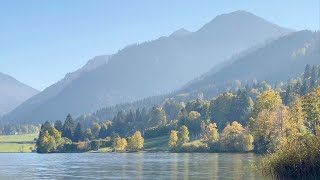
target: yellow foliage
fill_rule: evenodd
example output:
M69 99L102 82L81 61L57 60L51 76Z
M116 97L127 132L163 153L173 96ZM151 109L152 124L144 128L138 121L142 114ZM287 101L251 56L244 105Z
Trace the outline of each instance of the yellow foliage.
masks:
M178 132L176 131L171 131L168 144L170 148L175 148L177 146L178 138Z
M129 138L129 141L128 146L129 150L134 151L138 151L143 149L144 145L144 138L142 136L140 131L136 131L133 136Z

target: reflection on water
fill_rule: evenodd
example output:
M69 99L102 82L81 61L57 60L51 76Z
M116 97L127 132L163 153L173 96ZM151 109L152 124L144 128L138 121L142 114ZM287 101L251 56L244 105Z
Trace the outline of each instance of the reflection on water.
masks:
M84 153L82 154L0 154L0 179L91 179L264 179L252 170L251 165L254 160L258 158L255 154L181 154L159 153L140 153L116 154L110 153L100 154Z

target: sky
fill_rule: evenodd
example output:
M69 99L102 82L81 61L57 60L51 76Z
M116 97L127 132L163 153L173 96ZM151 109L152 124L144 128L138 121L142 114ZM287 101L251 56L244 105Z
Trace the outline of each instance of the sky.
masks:
M0 72L10 75L18 80L39 90L43 89L62 79L68 73L74 71L81 67L90 59L98 55L113 54L128 45L155 39L169 35L174 31L181 28L196 31L219 14L227 13L238 10L245 10L281 26L298 30L318 30L320 22L319 18L320 0L267 0L263 1L239 0L162 0L155 1L145 0L130 1L126 0L49 0L30 0L26 1L16 0L0 1Z

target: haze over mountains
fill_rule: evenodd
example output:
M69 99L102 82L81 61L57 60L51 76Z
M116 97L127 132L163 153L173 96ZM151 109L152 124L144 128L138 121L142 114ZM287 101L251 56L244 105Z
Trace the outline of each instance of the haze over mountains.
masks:
M304 71L306 65L320 65L320 32L302 31L292 33L273 41L257 47L252 48L238 55L207 72L198 78L194 79L178 90L172 93L164 95L151 97L147 98L131 103L120 104L116 106L103 108L90 115L86 114L78 119L81 120L92 120L90 121L111 119L120 111L134 110L138 108L157 106L161 105L166 98L173 98L178 101L188 101L196 99L202 93L205 99L210 99L222 93L232 90L236 90L239 86L243 87L247 85L252 85L255 81L260 82L266 80L269 84L273 85L279 82L285 82L291 78L298 78Z
M20 82L8 75L1 73L0 74L0 116L4 115L4 114L9 112L26 100L39 92L39 91Z
M236 54L253 46L263 43L268 40L274 40L293 31L275 25L247 12L241 11L231 13L218 16L196 32L190 32L184 29L180 29L168 37L162 37L156 40L126 47L126 48L111 56L102 56L102 63L98 63L92 68L71 74L61 81L51 86L27 101L6 116L5 119L8 122L34 123L49 120L64 119L66 114L70 113L75 116L79 115L85 112L91 112L103 107L136 100L173 91L179 88L191 80L208 71L216 65L226 60Z
M251 52L249 52L239 57L222 67L217 71L214 69L205 74L208 74L194 80L178 91L178 93L205 92L212 94L215 91L224 87L228 88L228 84L233 84L236 80L246 84L250 84L254 81L266 81L272 84L280 81L284 82L289 79L298 77L303 72L306 65L320 65L320 33L318 32L305 31L295 32L271 42ZM226 92L228 89L224 89Z

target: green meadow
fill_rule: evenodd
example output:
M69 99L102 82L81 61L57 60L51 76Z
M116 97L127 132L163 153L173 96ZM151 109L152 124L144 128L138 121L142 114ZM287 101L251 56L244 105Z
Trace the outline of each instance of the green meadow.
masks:
M10 135L0 136L0 153L11 152L9 153L20 152L33 152L31 151L35 148L35 144L34 139L37 138L38 134L25 134L21 135Z

